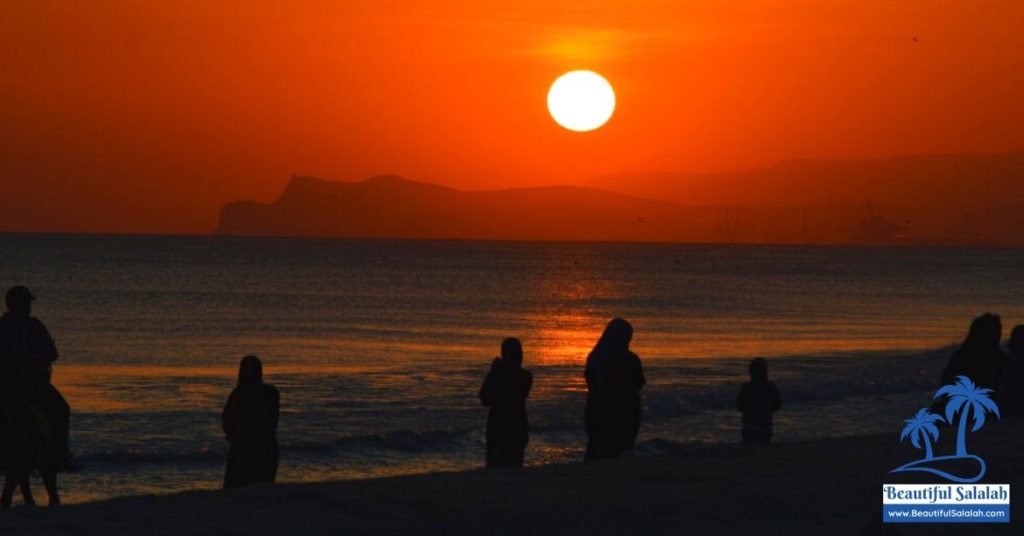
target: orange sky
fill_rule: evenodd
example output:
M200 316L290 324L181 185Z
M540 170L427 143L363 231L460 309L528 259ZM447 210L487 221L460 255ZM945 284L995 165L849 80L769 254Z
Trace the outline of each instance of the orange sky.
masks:
M386 172L467 189L579 182L594 174L649 170L718 171L765 165L796 157L867 157L914 153L1000 152L1024 149L1024 1L756 0L511 1L449 0L300 1L14 0L0 4L0 176L6 193L0 201L0 230L202 233L213 229L220 204L233 199L273 200L292 172L350 181ZM617 90L619 109L604 129L582 134L561 129L549 117L544 103L548 86L562 71L589 68L604 74Z

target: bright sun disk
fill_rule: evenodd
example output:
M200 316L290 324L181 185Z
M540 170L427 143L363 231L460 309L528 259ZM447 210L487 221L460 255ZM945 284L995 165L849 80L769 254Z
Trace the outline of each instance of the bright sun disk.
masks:
M579 132L591 131L604 125L611 117L615 108L615 93L607 80L596 72L585 70L577 70L563 74L552 85L548 93L547 103L550 114L557 123L567 129Z

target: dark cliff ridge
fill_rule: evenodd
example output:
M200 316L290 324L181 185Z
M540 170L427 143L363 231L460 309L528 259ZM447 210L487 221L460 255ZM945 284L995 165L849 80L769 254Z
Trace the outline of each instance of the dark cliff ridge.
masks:
M724 175L720 190L736 191L762 190L762 203L753 198L726 200L702 199L704 206L682 204L687 186L697 187L691 180L671 181L668 176L638 176L605 181L598 187L557 186L467 192L386 174L358 182L331 181L307 176L293 176L279 199L272 203L234 202L223 206L215 235L446 239L805 244L850 245L1024 245L1024 211L1019 210L1021 187L1007 180L1018 168L1001 161L979 173L989 190L970 198L967 193L979 184L942 185L951 179L939 177L929 188L926 171L910 173L907 168L920 168L918 159L900 162L890 174L878 171L888 162L859 163L860 172L849 171L845 177L880 174L884 177L863 179L872 183L890 181L875 203L857 188L836 197L808 195L811 183L828 183L835 170L821 169L786 179L770 167L761 178L754 171L740 174L751 186L741 190L735 177ZM945 173L974 168L977 161L940 158ZM803 198L789 205L781 204L786 186L794 188L793 198ZM654 200L659 195L675 201ZM938 165L924 158L931 169Z
M712 210L643 199L589 188L568 186L467 192L384 174L359 182L338 182L303 176L293 176L279 200L270 204L242 201L223 206L215 235L341 237L484 239L521 240L701 241L707 241L713 232Z

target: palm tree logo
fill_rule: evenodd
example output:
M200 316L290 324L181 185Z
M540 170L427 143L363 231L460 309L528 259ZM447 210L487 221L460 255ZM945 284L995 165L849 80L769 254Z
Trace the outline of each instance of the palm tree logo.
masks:
M945 417L930 412L926 409L922 409L912 418L905 421L905 426L900 437L900 442L910 436L912 445L919 449L924 445L925 457L894 469L891 473L915 471L931 473L955 482L964 483L978 482L985 475L987 468L984 460L977 456L967 453L966 444L967 425L970 420L973 424L970 432L976 432L984 426L988 412L994 414L997 418L1001 418L997 405L989 397L991 389L977 387L967 376L957 376L956 383L941 387L932 398L938 399L944 396L948 398L945 408ZM957 430L956 454L934 457L932 451L932 442L937 441L939 434L936 422L946 422L952 424L958 415ZM953 462L966 462L976 462L979 469L975 475L966 477L953 474L942 468Z
M958 376L956 384L944 386L938 390L934 398L938 398L944 395L949 396L945 411L947 421L951 423L956 413L960 412L957 441L957 456L967 456L965 440L967 423L969 419L969 415L973 417L974 424L971 430L973 432L980 430L985 423L985 416L987 412L994 413L996 417L1001 419L997 405L988 396L992 389L976 387L966 376Z
M943 417L929 412L928 408L923 408L912 418L905 421L906 425L903 430L900 437L901 442L910 436L912 445L918 449L922 449L922 442L924 446L926 460L932 459L933 455L932 448L932 442L938 440L939 432L935 422L943 422Z

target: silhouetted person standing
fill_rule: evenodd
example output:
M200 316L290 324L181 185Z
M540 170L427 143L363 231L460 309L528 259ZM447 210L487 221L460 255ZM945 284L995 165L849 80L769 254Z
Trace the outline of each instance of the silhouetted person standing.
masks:
M633 328L627 321L618 318L611 321L588 357L584 374L588 389L585 411L585 422L588 439L584 460L609 459L617 458L623 450L630 450L634 447L640 424L642 406L640 391L645 383L641 362L637 355L628 349L633 333Z
M54 506L60 504L56 473L67 466L70 456L68 444L70 408L62 395L51 383L52 365L59 355L53 339L43 323L31 315L31 303L35 299L27 287L15 286L8 290L5 297L7 311L0 320L0 378L4 395L19 396L40 411L44 416L49 428L35 447L34 465L38 468L49 497L49 505ZM31 497L26 474L20 483L27 503ZM5 506L9 506L11 490L5 487L2 499ZM32 435L23 433L24 438ZM18 403L9 399L12 404Z
M1002 326L1000 316L987 313L973 320L970 326L968 334L961 346L951 356L941 376L941 385L948 385L956 382L956 376L965 375L978 386L995 390L1000 386L1001 377L1008 357L1001 349Z
M743 384L737 398L737 408L742 414L742 440L744 444L766 444L770 442L773 434L773 422L772 415L781 409L781 397L777 388L773 382L768 381L768 368L767 361L762 358L754 358L748 368L750 381Z
M501 345L501 357L494 359L480 391L479 397L483 405L489 407L486 435L487 467L514 466L522 466L524 461L524 452L529 440L529 432L525 404L531 388L533 379L530 372L522 368L523 353L520 341L515 338L506 338Z
M1002 414L1015 414L1020 415L1024 414L1024 325L1018 325L1012 330L1008 345L1009 354L1003 372L1000 387L997 393L997 401Z
M226 402L222 416L223 430L230 444L228 454L224 487L235 487L258 483L274 483L278 467L278 447L276 432L279 416L280 403L278 390L273 386L263 382L262 365L258 357L250 355L243 358L240 364L238 383Z

